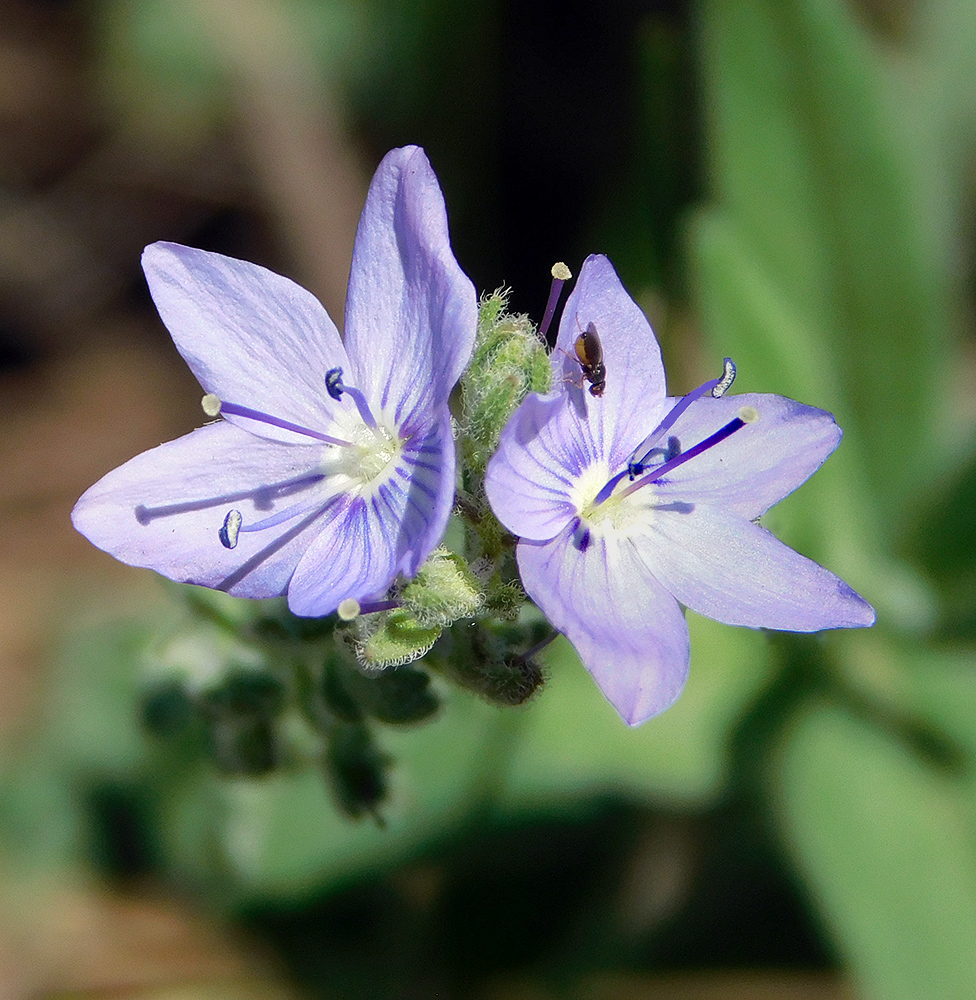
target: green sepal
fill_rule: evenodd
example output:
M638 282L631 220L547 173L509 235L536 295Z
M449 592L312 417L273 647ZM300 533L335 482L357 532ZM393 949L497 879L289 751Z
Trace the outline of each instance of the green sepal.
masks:
M441 626L423 626L406 607L357 617L353 625L353 646L357 660L367 672L378 671L391 667L404 665L422 657L428 652L441 633Z
M475 351L471 364L462 377L461 459L463 468L477 479L481 477L489 459L497 448L500 435L510 416L530 391L547 392L551 383L551 369L547 352L528 317L506 313L508 291L499 290L482 299Z
M441 669L450 679L494 704L509 707L525 704L545 683L545 675L533 658L525 652L539 643L550 630L544 622L535 622L527 625L502 623L479 622L471 628L453 631L444 637L427 661Z
M489 582L486 590L484 611L485 615L506 621L515 621L525 605L527 599L522 587L516 582L505 582L496 574Z
M462 557L442 547L435 550L420 569L417 576L404 587L399 596L404 606L422 627L444 627L463 617L471 617L479 611L484 603L485 596L481 585Z

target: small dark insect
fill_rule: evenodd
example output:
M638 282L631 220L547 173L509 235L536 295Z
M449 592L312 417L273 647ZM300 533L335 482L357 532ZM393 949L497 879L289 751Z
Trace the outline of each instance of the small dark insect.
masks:
M601 342L595 326L591 321L577 338L574 345L575 354L582 371L582 378L590 383L589 392L596 397L603 396L606 382L606 368L603 361L603 351Z

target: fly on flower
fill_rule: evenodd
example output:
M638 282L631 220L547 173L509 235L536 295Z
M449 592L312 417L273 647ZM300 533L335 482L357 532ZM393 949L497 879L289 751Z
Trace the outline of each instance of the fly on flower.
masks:
M810 477L840 442L841 432L829 413L773 394L726 395L736 372L728 358L722 374L681 399L667 398L660 349L649 325L604 256L588 257L565 307L556 347L567 353L576 341L575 316L599 329L606 363L614 375L599 397L556 379L550 396L530 395L511 418L485 476L489 500L500 521L519 538L517 559L524 588L558 631L565 633L602 690L627 723L636 725L667 708L680 694L689 668L689 638L683 607L728 624L805 632L872 625L875 611L839 577L781 543L756 522L763 513Z
M595 325L591 322L587 325L586 329L580 332L574 343L574 351L575 357L581 369L582 379L590 383L589 391L591 395L599 397L603 395L606 382L606 367L604 363L602 343Z
M143 265L154 301L177 346L206 393L203 404L206 416L223 418L131 460L88 489L71 514L75 527L95 544L129 565L151 568L172 579L258 599L287 593L292 612L307 616L327 615L346 599L360 601L381 595L400 573L410 578L442 538L453 501L455 455L447 400L472 351L477 321L476 291L451 254L444 197L422 149L407 146L387 154L373 178L356 237L347 298L345 342L320 303L295 283L256 265L175 244L157 243L145 249Z

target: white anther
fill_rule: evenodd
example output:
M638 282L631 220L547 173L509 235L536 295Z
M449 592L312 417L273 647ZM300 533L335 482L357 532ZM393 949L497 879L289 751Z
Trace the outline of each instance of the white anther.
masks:
M715 398L723 396L731 386L736 376L736 367L731 358L724 358L724 372L722 377L718 384L711 389L711 395Z
M551 274L554 279L561 281L566 281L572 278L572 273L565 263L561 262L556 262L551 269Z
M209 393L201 399L201 405L204 412L207 416L213 418L220 415L221 407L221 400L215 394Z
M742 406L738 412L738 416L744 423L749 424L755 423L761 418L758 410L751 406Z
M361 609L361 604L356 599L348 598L340 602L337 609L337 613L339 618L344 621L350 621L359 616Z
M231 509L227 514L223 524L219 531L219 537L221 542L226 548L231 549L236 547L243 520L241 512L235 509Z

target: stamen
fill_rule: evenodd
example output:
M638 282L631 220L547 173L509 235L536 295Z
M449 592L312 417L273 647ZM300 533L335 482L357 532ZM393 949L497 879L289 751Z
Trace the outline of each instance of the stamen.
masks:
M377 423L362 392L356 388L345 385L342 380L342 367L336 367L326 372L325 381L328 394L335 400L340 400L343 393L349 393L356 405L361 417L366 425L373 429L377 428Z
M543 344L547 344L546 334L551 323L563 287L566 281L572 278L572 273L564 263L558 262L551 268L551 274L553 279L542 323L538 330L538 334Z
M345 441L279 418L234 403L223 401L213 394L209 394L203 397L202 404L205 414L214 417L221 414L227 414L239 416L288 430L331 444L344 447L351 447L351 442Z
M736 367L732 359L728 357L724 359L724 373L717 385L713 387L711 393L714 398L718 398L725 394L732 384L736 376Z
M322 508L330 501L345 491L344 487L334 486L329 492L317 494L313 500L295 504L255 522L244 524L241 511L233 509L229 511L218 533L221 542L226 548L233 549L237 544L240 532L258 532L276 526L301 515L314 508Z
M617 496L621 499L650 483L659 481L676 468L724 440L745 426L757 422L760 414L753 406L743 406L736 417L710 436L681 454L657 467L647 475L628 486ZM618 475L616 478L617 482L622 477ZM602 502L598 495L597 502ZM600 495L605 492L606 486Z
M631 480L642 473L653 448L662 435L669 430L686 409L694 402L708 392L715 398L722 397L731 386L736 375L736 368L731 358L725 358L723 375L719 378L708 381L683 397L667 414L659 424L632 453L628 461L628 473Z
M350 621L359 616L361 609L360 602L352 598L347 598L340 602L337 609L337 614L340 619L344 621Z
M402 606L401 601L390 599L392 600L377 601L366 603L360 605L360 614L363 615L385 611L394 610Z
M227 514L223 524L218 533L220 541L225 548L230 549L235 548L238 542L238 537L241 527L243 518L240 510L232 509Z

